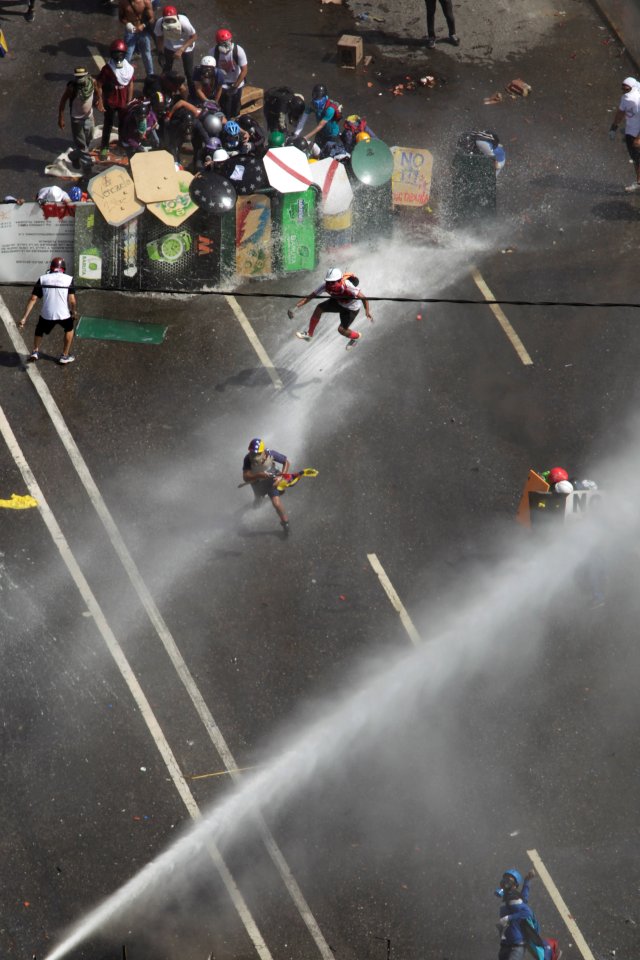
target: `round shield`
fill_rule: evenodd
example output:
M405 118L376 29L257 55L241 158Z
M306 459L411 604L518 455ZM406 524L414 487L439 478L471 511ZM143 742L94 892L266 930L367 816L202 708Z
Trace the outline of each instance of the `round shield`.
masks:
M390 180L393 172L393 156L388 146L381 141L372 139L371 141L364 141L357 144L354 149L351 156L351 162L353 173L359 181L368 186L380 186Z
M191 182L189 190L190 197L198 207L210 215L221 216L233 210L237 200L236 190L229 180L213 172L208 172L197 175Z
M259 158L253 157L237 158L236 170L242 174L240 178L236 180L235 173L237 171L232 171L232 181L238 195L250 195L257 191L269 186L264 166Z

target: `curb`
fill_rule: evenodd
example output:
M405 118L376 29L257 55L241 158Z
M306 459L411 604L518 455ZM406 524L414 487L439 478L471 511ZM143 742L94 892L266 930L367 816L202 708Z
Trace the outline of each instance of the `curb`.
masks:
M593 5L607 22L622 44L638 72L640 72L640 0L592 0Z

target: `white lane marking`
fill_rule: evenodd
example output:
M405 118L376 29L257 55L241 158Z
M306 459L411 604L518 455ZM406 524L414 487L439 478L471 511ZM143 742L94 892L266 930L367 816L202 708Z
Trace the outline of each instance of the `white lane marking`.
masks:
M398 614L404 628L413 644L417 646L421 644L422 640L392 584L382 566L376 554L367 554L367 558L374 571L377 575L392 605Z
M536 849L526 851L536 871L569 931L576 946L585 960L595 960L595 958L554 882Z
M258 337L235 297L229 295L225 295L226 300L233 312L261 362L267 371L276 389L282 389L283 384L277 372Z
M495 303L488 303L488 305L497 319L510 342L524 365L533 365L533 361L524 346L522 342L499 305ZM478 270L475 266L472 270L472 276L478 288L487 301L491 301L496 299Z
M164 762L173 782L193 821L201 820L201 813L165 736L140 685L127 659L77 561L21 449L3 410L0 405L0 430L30 493L38 502L40 514L73 580L134 700ZM216 846L210 841L207 846L233 903L258 954L264 960L272 960L271 955L242 895Z
M71 433L41 374L34 364L29 364L27 371L37 392L107 534L116 553L172 664L225 767L236 781L242 776L236 772L239 766L189 670L173 637L142 577ZM315 918L263 818L256 814L256 819L267 850L288 892L323 960L334 960L333 954ZM24 355L28 352L4 300L0 294L0 316L17 353Z
M98 69L100 71L105 64L104 59L96 47L88 44L88 49L91 56Z

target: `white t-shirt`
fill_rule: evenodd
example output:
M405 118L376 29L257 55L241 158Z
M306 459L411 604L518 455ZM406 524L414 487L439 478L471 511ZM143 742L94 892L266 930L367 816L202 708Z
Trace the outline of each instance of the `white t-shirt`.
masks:
M360 291L350 280L347 279L342 282L342 292L338 293L333 293L327 287L326 282L322 283L314 292L314 296L321 296L327 293L331 299L337 300L342 308L355 312L359 310L362 305L362 301L357 296Z
M180 36L174 36L163 31L163 21L167 20L171 21L176 18L171 17L167 18L161 17L157 20L154 30L155 35L159 37L164 37L164 45L167 50L174 51L179 49L190 37L195 35L196 31L189 20L185 15L178 14L177 18L180 28ZM195 46L193 42L190 46L186 47L185 52L192 52Z
M242 47L234 43L232 50L226 53L218 49L216 55L216 47L209 49L209 55L217 59L217 68L222 72L223 78L223 86L228 87L236 81L240 75L241 68L247 66L248 62L246 54ZM238 87L240 90L244 85L244 81Z
M37 201L40 203L62 203L64 202L71 203L69 194L57 186L52 186L50 187L44 187L39 190L37 196Z
M42 298L42 305L40 311L42 318L48 320L64 320L70 317L70 309L67 295L75 293L73 277L64 273L54 272L41 275L33 289L32 295Z
M623 112L625 116L625 134L636 137L640 135L640 88L634 88L623 95L619 104L619 110Z

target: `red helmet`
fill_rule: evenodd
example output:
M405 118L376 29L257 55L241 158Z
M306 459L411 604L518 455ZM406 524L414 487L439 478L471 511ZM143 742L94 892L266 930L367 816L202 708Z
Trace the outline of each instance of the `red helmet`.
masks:
M231 31L223 28L218 30L216 34L216 43L218 44L232 41L233 37Z
M127 47L125 42L122 40L116 40L111 43L110 48L110 53L114 53L118 52L126 54Z
M162 15L168 17L173 16L177 16L178 14L177 8L171 5L166 5L162 11Z
M565 481L569 479L569 475L565 469L558 467L554 467L550 469L548 476L548 481L551 486L561 481Z
M66 264L64 258L60 257L56 257L52 259L50 266L50 272L66 272Z

